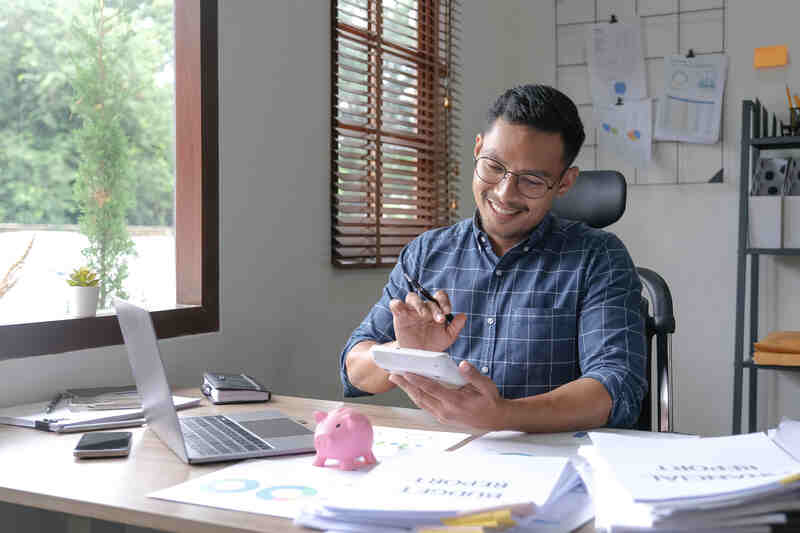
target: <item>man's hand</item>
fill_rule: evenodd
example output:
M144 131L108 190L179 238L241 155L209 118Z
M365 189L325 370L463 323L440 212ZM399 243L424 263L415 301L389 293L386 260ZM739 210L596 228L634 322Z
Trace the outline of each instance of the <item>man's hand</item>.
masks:
M434 380L415 374L391 374L388 380L402 389L417 406L429 412L441 423L466 426L478 429L494 430L505 426L505 418L508 402L501 397L495 384L490 378L481 374L476 368L466 361L462 361L459 366L459 371L469 383L458 389L451 389Z
M451 305L447 294L440 290L434 294L435 302L430 301L425 302L414 292L408 292L405 302L397 299L390 300L390 309L393 315L393 323L398 347L420 349L440 352L445 350L455 341L466 322L466 314L456 315L451 323L447 323L444 315L451 312Z

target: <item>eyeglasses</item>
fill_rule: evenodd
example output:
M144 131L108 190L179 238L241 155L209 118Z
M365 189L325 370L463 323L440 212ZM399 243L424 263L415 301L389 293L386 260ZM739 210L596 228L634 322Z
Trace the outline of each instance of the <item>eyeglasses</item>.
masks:
M566 170L566 167L555 183L550 184L541 177L531 174L522 174L511 172L501 163L487 156L480 156L474 159L476 173L483 182L493 185L497 184L504 180L507 176L515 176L517 179L517 188L522 195L530 199L537 199L542 197L551 189L557 185Z

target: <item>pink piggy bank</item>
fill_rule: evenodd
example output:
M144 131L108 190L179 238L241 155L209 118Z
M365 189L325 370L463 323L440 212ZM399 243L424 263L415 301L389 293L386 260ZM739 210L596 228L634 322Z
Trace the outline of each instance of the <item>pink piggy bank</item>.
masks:
M313 466L324 466L326 459L337 459L339 468L343 470L352 470L361 466L376 463L376 459L372 452L373 436L372 425L366 416L348 407L340 407L328 413L317 410L314 414L317 423L314 440L316 455ZM365 458L362 464L357 459L361 457Z

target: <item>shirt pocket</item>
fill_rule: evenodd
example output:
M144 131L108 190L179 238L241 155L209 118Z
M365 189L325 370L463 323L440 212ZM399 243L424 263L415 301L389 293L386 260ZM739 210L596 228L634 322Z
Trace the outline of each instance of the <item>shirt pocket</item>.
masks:
M507 350L514 363L533 365L552 377L563 376L558 382L565 382L564 379L573 378L578 362L577 337L577 317L574 310L566 308L526 307L512 309L509 340ZM534 370L534 374L541 373Z

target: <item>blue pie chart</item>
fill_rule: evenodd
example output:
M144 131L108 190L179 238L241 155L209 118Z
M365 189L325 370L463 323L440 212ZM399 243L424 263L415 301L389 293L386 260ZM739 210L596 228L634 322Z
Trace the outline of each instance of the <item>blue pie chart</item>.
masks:
M302 498L310 497L317 494L317 490L311 487L296 485L283 485L265 488L257 492L256 496L262 499L268 500L283 501L294 500Z
M217 480L205 486L205 489L212 492L223 493L235 493L244 492L255 489L260 485L257 481L243 478L230 478Z

